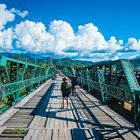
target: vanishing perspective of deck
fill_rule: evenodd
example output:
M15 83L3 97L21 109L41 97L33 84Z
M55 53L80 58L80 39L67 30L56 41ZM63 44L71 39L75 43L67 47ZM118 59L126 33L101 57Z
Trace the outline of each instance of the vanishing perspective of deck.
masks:
M86 139L90 140L95 139L100 140L104 139L131 140L136 140L140 139L140 133L134 129L134 125L121 116L106 105L102 104L98 99L89 94L85 90L78 86L76 88L76 96L70 96L69 104L68 108L61 109L62 99L60 88L60 85L62 81L62 76L57 75L56 80L49 80L23 99L18 103L0 115L0 140L60 140L86 140Z

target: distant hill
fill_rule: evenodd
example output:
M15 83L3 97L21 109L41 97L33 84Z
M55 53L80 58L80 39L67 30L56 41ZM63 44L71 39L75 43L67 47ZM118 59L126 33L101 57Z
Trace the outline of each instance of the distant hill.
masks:
M22 54L14 53L0 53L0 55L9 57L17 59L23 61L36 64L47 64L47 65L51 64L58 65L63 67L69 65L67 66L83 67L88 66L93 64L93 62L87 61L73 60L69 58L56 59L54 58L48 57L44 57L40 55L36 54L28 53L20 53Z
M104 63L105 62L109 62L109 61L93 62L95 63L88 61L73 60L69 58L67 58L57 59L49 57L43 57L42 55L30 53L20 53L22 54L16 53L9 53L3 52L5 53L0 53L1 56L5 56L17 59L23 61L30 63L36 64L35 63L40 65L42 64L51 65L49 64L59 65L61 67L67 66L82 67L90 66L94 64ZM131 63L133 68L138 69L140 69L140 54L136 54L138 55L131 57L130 62Z

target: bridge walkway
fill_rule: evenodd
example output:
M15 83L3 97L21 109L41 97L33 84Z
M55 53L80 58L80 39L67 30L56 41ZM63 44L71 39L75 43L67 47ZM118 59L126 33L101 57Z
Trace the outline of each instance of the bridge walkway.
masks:
M104 105L97 99L78 86L76 88L76 96L71 96L69 101L69 105L68 109L61 109L62 98L60 89L60 85L62 81L62 77L57 76L56 81L50 80L23 99L22 101L5 112L0 116L0 140L46 140L44 139L51 140L77 140L79 139L84 140L88 139L89 140L95 139L100 140L104 139L109 140L107 139L113 140L111 139L118 140L136 140L140 139L140 133L135 130L133 124L128 121L111 109L106 105Z

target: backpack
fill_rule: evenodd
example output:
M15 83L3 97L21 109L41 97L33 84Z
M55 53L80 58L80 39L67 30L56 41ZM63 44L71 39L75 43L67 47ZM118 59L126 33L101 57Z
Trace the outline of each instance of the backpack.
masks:
M61 85L61 90L63 94L70 94L71 92L71 83L69 82L63 82Z

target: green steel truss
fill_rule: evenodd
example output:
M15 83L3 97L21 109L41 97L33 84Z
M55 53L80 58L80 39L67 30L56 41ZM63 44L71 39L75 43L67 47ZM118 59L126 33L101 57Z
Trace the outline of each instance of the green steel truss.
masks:
M133 108L134 121L136 128L140 129L140 69L135 69L135 68L128 60L122 59L124 60L119 60L110 62L102 63L98 63L88 67L81 68L77 70L76 69L76 73L80 73L80 75L77 80L78 80L78 84L82 87L83 87L87 86L87 90L91 93L94 94L95 89L104 103L108 103L110 100L115 99L116 99L124 103L125 102L127 102L131 104ZM68 73L68 68L67 70L65 66L65 74Z
M44 67L28 63L20 61L10 58L2 56L0 56L0 83L2 83L2 90L0 102L0 113L6 110L9 106L14 104L23 98L42 84L48 79L52 77L56 72L57 70L55 66L49 66L46 70Z

